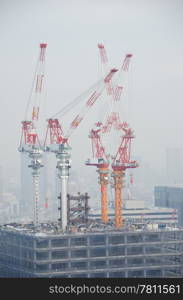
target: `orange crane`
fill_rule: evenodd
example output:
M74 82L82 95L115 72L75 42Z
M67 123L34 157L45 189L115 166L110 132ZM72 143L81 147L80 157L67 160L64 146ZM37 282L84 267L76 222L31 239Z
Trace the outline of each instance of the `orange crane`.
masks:
M99 159L99 162L96 164L88 164L91 165L96 165L99 169L98 171L100 175L99 180L101 187L101 206L102 222L108 222L107 209L107 201L108 203L107 194L108 179L109 167L109 160L104 160L103 157L104 153L101 146L102 134L109 134L112 128L117 131L128 128L128 124L125 122L121 122L120 117L120 108L119 106L127 75L132 54L126 54L118 73L118 77L116 81L110 81L105 84L107 96L110 98L111 108L105 119L104 123L98 122L100 128L100 132L101 136L99 136L99 131L96 131L94 137L94 131L91 131L89 138L92 138L92 142L95 146L96 149L100 149L102 150L97 152L93 156ZM100 43L98 46L100 55L103 74L104 76L109 69L108 64L108 59L106 51L104 45ZM119 200L120 198L121 188L116 188L121 185L121 179L118 179L117 173L115 171L115 192L117 201L116 199L116 215L120 214L119 208L120 206ZM100 163L100 159L103 159L103 163ZM98 144L94 142L96 138ZM98 152L101 155L97 156Z
M89 138L91 138L92 144L92 148L93 158L98 160L96 161L98 162L91 162L90 159L86 161L86 165L89 166L96 166L98 169L99 177L99 181L101 192L101 218L104 223L108 223L108 201L107 192L108 180L109 168L108 170L109 164L109 160L107 155L106 155L104 147L103 148L101 141L100 134L101 129L100 128L96 130L93 129L90 131ZM100 125L101 124L97 125L100 126Z
M111 176L112 176L114 180L115 196L115 225L116 229L119 229L124 226L124 223L122 211L122 205L123 193L122 193L124 185L124 181L125 173L126 169L130 168L134 168L138 167L138 165L136 161L131 161L131 142L134 137L132 129L130 128L123 127L122 129L124 133L124 134L121 138L121 142L116 154L113 158L112 165L112 167L113 171Z

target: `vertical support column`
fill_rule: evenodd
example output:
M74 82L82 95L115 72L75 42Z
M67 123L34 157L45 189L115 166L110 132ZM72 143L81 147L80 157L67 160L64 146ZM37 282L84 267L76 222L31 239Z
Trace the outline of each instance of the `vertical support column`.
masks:
M67 194L67 221L69 226L71 220L70 219L70 215L71 201L70 196L71 195Z
M122 228L124 226L124 222L122 214L122 194L123 182L123 178L125 175L124 171L122 170L117 169L113 169L112 177L114 178L115 197L115 227L118 229Z
M31 168L32 168L33 183L34 189L34 218L33 223L34 221L34 226L38 226L39 220L39 202L40 198L39 191L39 186L40 168L44 166L41 164L42 156L42 151L38 148L34 147L30 153L29 152L29 156L32 160L30 165L27 166Z
M48 246L49 260L49 269L50 273L52 269L52 254L51 247L52 249L51 244L51 240L50 238L48 242Z
M107 234L106 237L106 269L109 269L109 238ZM109 278L109 271L107 271L107 278Z
M36 241L34 238L33 243L33 262L34 276L36 272L36 260L37 262L36 257Z
M108 165L104 167L100 167L99 171L98 169L99 175L99 182L101 186L101 217L103 222L106 223L108 222L108 199L107 195L108 177L109 170L108 169Z
M161 248L161 266L162 264L161 271L162 277L165 277L165 272L166 274L164 267L164 265L166 265L170 263L171 265L171 262L166 262L167 259L168 261L167 256L164 256L164 253L168 253L169 251L170 250L166 249L166 245L169 245L167 244L166 244L166 240L164 240L165 236L163 234L159 234L159 238L161 242L160 246Z
M85 193L85 202L84 207L85 205L85 211L84 215L86 227L88 226L88 210L89 212L88 200L90 197L89 198L88 193Z
M60 214L62 230L65 231L66 231L68 223L68 218L67 220L68 213L67 200L68 182L69 176L70 160L70 156L69 151L71 148L65 144L60 144L59 147L58 151L56 153L56 158L58 158L57 166L58 170L58 178L60 179L61 189L61 201L60 205L61 211L61 216Z
M39 192L39 176L37 174L33 174L33 178L34 194L34 226L38 226L39 220L39 201L40 197Z
M143 274L144 272L143 277L146 278L146 243L145 245L146 241L146 236L144 233L142 236L142 240L143 246L142 244L143 254L143 263L144 267Z
M87 278L90 278L90 253L89 250L90 252L89 248L90 250L89 243L89 239L90 239L88 235L87 237Z
M125 269L128 267L128 255L127 246L128 248L127 243L127 234L125 234L124 237L124 245L125 249L124 247L125 252L124 250L125 260ZM128 270L125 270L125 274L125 278L128 278Z
M68 267L70 273L71 270L71 239L69 236L68 241Z
M67 209L67 190L68 180L68 176L61 176L61 188L62 194L61 201L62 199L61 212L62 228L64 230L66 229L67 225L67 212L68 214Z

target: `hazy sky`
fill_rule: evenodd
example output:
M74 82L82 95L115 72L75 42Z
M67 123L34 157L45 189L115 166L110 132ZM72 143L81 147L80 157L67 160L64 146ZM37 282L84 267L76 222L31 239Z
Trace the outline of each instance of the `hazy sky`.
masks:
M15 176L19 163L20 155L17 150L20 138L20 123L24 116L25 109L31 85L37 57L39 42L48 42L46 61L46 94L44 108L47 116L55 113L63 106L84 91L101 77L97 45L100 41L105 44L112 66L118 66L121 59L121 53L133 52L132 75L132 82L129 101L131 114L131 123L137 136L134 145L134 153L155 166L161 168L165 162L164 156L166 147L183 147L182 131L183 127L183 0L91 0L64 0L34 0L30 1L22 0L0 0L0 77L1 99L0 138L1 142L0 164L12 169ZM77 138L84 146L85 140L78 134ZM90 155L86 154L83 160Z

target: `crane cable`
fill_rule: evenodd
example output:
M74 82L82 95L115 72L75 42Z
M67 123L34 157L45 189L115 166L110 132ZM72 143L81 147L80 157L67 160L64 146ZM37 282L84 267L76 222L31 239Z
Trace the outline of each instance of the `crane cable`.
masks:
M80 95L70 102L56 113L53 115L52 115L51 119L54 119L56 117L61 117L71 110L78 104L84 100L87 95L88 94L93 91L95 87L96 87L102 83L103 83L103 78L102 78L93 85L88 89Z

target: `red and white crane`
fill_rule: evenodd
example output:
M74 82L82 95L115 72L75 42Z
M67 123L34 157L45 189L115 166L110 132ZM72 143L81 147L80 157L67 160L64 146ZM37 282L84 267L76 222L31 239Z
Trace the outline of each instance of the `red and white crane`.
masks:
M41 96L43 85L44 73L45 59L45 55L47 44L41 42L40 47L39 55L32 87L31 92L27 106L25 119L22 123L22 131L20 143L18 150L23 153L28 153L28 157L32 160L28 166L32 169L33 182L34 188L34 218L33 222L36 227L39 222L39 203L40 197L39 184L40 170L42 166L43 168L42 161L42 149L39 138L38 133L38 125L40 108Z
M109 134L113 128L116 132L120 132L122 130L127 130L128 126L127 122L122 122L121 120L119 103L120 103L122 92L125 86L130 62L132 54L126 54L118 73L118 77L116 82L113 77L110 81L105 83L106 91L108 100L110 103L110 111L107 111L106 115L103 122L97 122L96 124L99 129L97 130L91 130L89 137L91 138L92 142L92 146L93 158L98 160L98 162L91 162L90 160L86 162L86 165L97 166L99 174L99 181L101 189L101 213L102 221L106 223L108 222L108 202L107 191L109 172L109 167L110 163L109 158L112 157L112 153L106 156L104 149L104 136L109 135ZM103 44L98 44L99 51L100 55L103 73L104 77L107 71L108 73L108 59L107 54L105 48ZM106 145L105 150L109 148L109 144L113 144L113 140L108 140L108 144ZM118 203L116 200L116 211L119 210L119 197L115 197L118 199ZM117 187L117 183L115 182L115 187ZM109 152L112 150L106 150ZM114 190L117 192L117 189Z
M91 138L92 146L93 161L89 160L87 160L85 164L88 166L95 166L98 168L100 188L101 192L101 214L102 222L107 223L108 221L108 205L107 198L108 200L107 193L108 180L109 168L108 170L109 164L109 156L105 153L105 149L103 145L102 144L100 134L101 130L100 128L95 130L93 129L90 131L89 138Z
M60 180L61 187L60 208L60 218L62 230L65 231L67 228L68 223L67 216L67 190L69 175L69 169L71 166L70 160L71 156L70 154L71 148L69 145L69 138L78 127L81 123L89 111L100 97L102 93L105 88L105 84L109 82L117 71L116 69L111 69L109 73L105 77L103 80L101 80L89 90L89 95L86 100L86 93L79 97L73 102L72 102L62 109L59 113L60 115L67 112L77 105L77 104L83 100L85 100L84 106L80 112L74 119L71 123L66 133L64 133L62 126L57 118L52 118L48 119L48 123L44 147L46 151L55 153L58 160L56 168L58 169L58 177Z
M135 137L131 128L122 128L124 134L123 134L121 138L121 142L116 154L113 158L112 165L112 176L114 180L115 196L115 226L118 230L119 229L124 226L123 225L122 203L122 196L123 198L122 192L124 185L124 178L126 169L139 167L136 161L132 161L131 158L131 143L133 138Z

